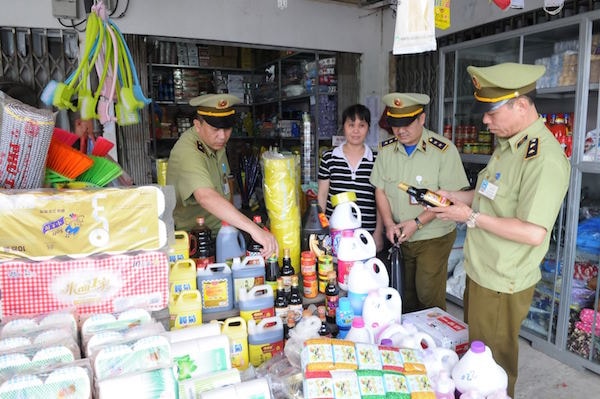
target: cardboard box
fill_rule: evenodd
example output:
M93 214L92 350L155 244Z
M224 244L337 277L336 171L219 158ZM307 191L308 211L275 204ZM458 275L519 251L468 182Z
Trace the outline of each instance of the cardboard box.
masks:
M440 347L451 349L461 356L469 349L468 328L467 324L451 315L438 307L427 309L402 315L402 323L412 323L419 331L429 334L434 340L436 344Z

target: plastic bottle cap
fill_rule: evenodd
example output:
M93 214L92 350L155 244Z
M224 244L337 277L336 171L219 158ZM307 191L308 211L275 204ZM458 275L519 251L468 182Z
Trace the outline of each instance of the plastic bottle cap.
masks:
M383 346L391 346L393 345L393 341L391 339L387 338L383 339L382 339L380 343Z
M362 328L365 326L363 317L361 316L354 316L352 323L352 327L361 328Z
M333 207L334 207L342 203L349 202L355 202L357 198L356 197L356 193L352 191L347 191L349 192L345 192L337 194L331 197L331 203Z
M221 221L221 225L224 226L229 226L229 225L226 221L222 220L224 221Z
M204 224L205 220L204 217L197 217L196 220L197 224Z
M472 342L470 346L470 350L475 353L481 353L485 352L485 345L482 341L476 340Z

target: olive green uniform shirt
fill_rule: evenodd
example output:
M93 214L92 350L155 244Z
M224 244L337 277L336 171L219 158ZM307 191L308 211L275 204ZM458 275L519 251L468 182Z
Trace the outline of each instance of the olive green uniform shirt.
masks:
M481 286L498 292L513 293L521 291L534 285L541 278L540 265L548 249L551 232L569 183L570 165L560 145L540 118L525 130L510 138L498 138L498 144L487 166L479 173L472 208L484 214L498 217L515 218L544 227L548 232L543 243L538 246L532 246L505 239L476 227L468 230L464 247L465 257L464 267L469 277ZM498 186L495 196L492 200L478 192L485 182Z
M393 218L396 223L413 219L423 213L423 206L419 204L411 204L409 194L397 187L401 181L418 188L426 188L432 191L445 190L452 192L470 186L458 151L452 142L440 135L423 128L422 137L412 154L408 155L403 145L393 138L383 142L371 174L370 181L376 188L383 189L390 204ZM441 237L453 231L457 224L453 221L445 221L438 219L434 219L423 228L416 231L408 241L416 241Z
M199 215L205 218L205 223L212 231L214 237L220 227L220 220L199 205L193 195L194 191L199 188L212 188L225 198L223 187L224 177L229 175L229 166L225 149L214 151L201 141L196 130L193 126L182 134L171 151L167 169L167 185L174 185L176 196L176 205L173 214L176 229L188 231L196 224L196 219Z

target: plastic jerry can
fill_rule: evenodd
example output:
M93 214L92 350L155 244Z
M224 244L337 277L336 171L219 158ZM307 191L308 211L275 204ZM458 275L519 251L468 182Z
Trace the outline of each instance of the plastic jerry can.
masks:
M247 256L242 260L237 257L233 259L232 267L231 268L232 272L234 295L234 303L237 305L239 301L239 293L241 288L245 289L246 291L257 285L261 285L265 283L265 278L266 272L264 259L261 255Z
M189 237L186 231L175 231L174 234L175 240L173 245L169 247L168 252L168 256L169 262L171 266L178 261L185 259L189 259Z
M362 315L364 302L369 292L376 289L389 286L389 276L386 268L382 261L377 258L372 258L363 263L359 261L355 262L350 272L348 280L348 297L355 315Z
M176 262L171 266L169 274L169 291L171 296L187 290L197 290L196 273L196 264L194 260L190 259L183 259Z
M259 321L252 320L248 320L248 332L249 358L250 364L256 367L270 359L275 355L282 352L284 347L283 336L283 322L280 317L267 317Z
M348 291L347 281L351 269L355 261L365 261L376 256L376 245L372 236L367 230L360 228L353 230L343 230L340 238L337 252L338 280L338 284L342 290Z
M202 308L204 313L209 313L234 309L232 271L226 263L209 264L205 269L198 269L196 275L197 287L201 294L202 302Z
M169 302L170 325L170 329L178 329L202 324L202 304L200 292L195 289L193 290L186 290L172 296Z
M270 285L265 284L261 285L255 286L248 291L242 288L239 293L240 302L239 303L240 315L244 320L248 321L252 320L257 321L274 316L275 315L274 304L274 298L272 288Z
M246 253L246 243L243 234L236 228L223 221L221 221L222 226L217 234L216 241L216 263L222 263L229 259L232 259L236 257L243 257Z
M341 236L342 230L354 230L361 227L362 223L362 217L361 210L355 202L356 200L356 194L353 192L343 192L331 197L331 203L334 209L329 220L330 228L330 234L332 242L332 255L337 258L337 253Z
M249 365L248 340L247 322L241 317L232 317L224 320L221 330L222 334L226 335L229 339L230 349L230 355L232 366L240 370L245 370Z

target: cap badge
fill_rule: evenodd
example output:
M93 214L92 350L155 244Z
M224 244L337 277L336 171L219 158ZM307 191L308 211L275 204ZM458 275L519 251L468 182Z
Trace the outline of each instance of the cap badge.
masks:
M228 106L228 101L224 99L221 99L217 104L217 108L220 109L227 108Z
M395 100L394 98L394 106L398 108L401 108L403 104L400 98L396 98Z
M474 76L472 76L472 81L475 88L479 90L480 88L481 90L481 85L477 78Z

